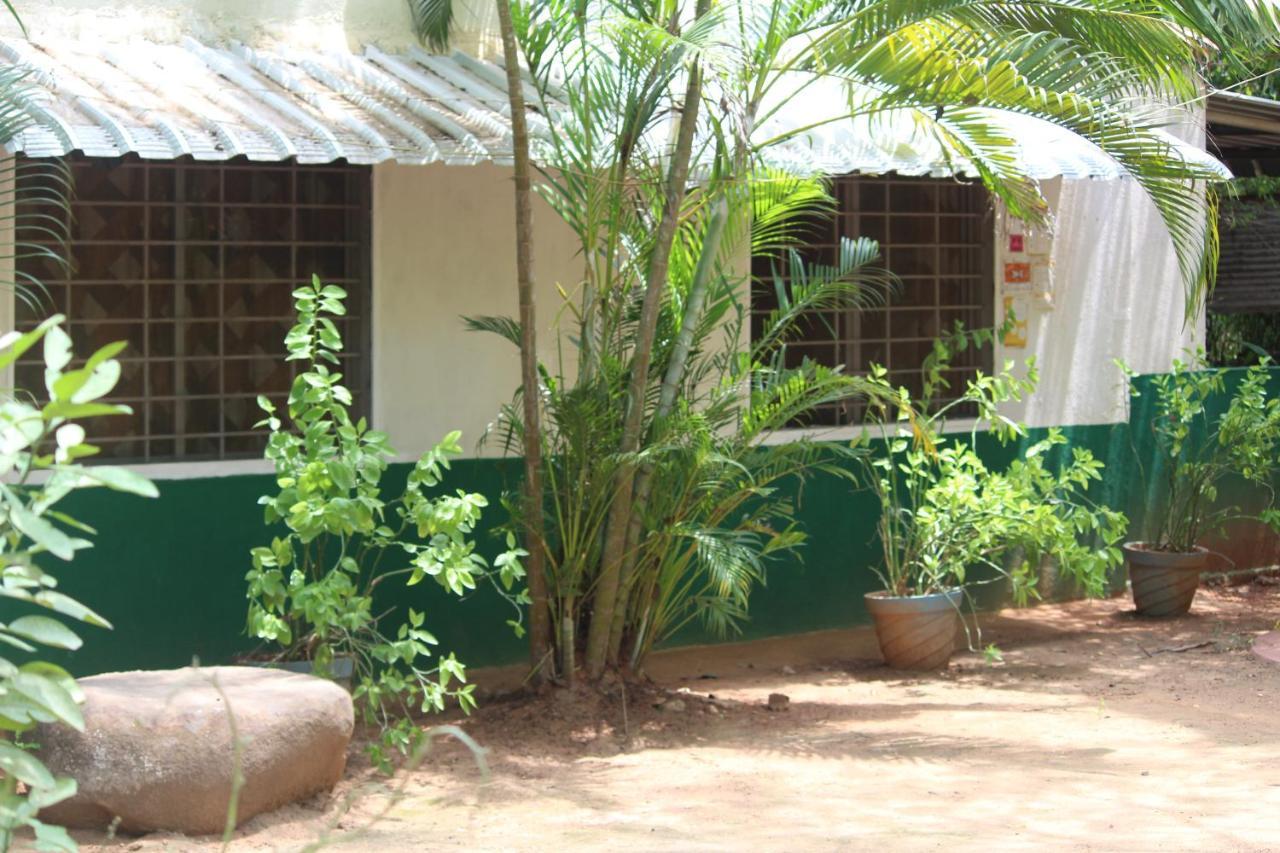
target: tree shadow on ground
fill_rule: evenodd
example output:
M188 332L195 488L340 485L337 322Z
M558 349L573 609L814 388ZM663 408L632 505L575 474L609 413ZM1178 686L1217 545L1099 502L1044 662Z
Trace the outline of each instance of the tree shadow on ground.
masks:
M1172 620L1146 620L1134 615L1129 604L1118 600L1073 603L984 616L982 640L1000 646L1004 661L989 666L978 653L961 653L949 669L939 673L905 673L888 669L876 657L869 629L832 633L830 642L801 641L791 664L778 664L781 643L747 644L736 650L747 661L733 661L734 647L717 646L671 653L659 670L662 683L605 686L603 690L554 691L549 695L490 702L462 725L501 762L534 777L547 767L641 750L710 747L819 754L826 750L868 758L883 754L876 742L847 732L832 736L830 728L908 719L924 713L981 714L1018 713L1048 708L1106 709L1149 717L1153 722L1186 724L1190 709L1175 702L1128 701L1164 691L1174 698L1190 682L1239 683L1256 677L1262 664L1246 651L1252 636L1273 626L1280 613L1280 591L1272 587L1252 591L1205 591L1191 614ZM785 713L768 712L764 701L771 692L794 694ZM1228 727L1236 715L1228 702L1211 714L1215 727ZM813 688L845 690L839 701L813 701ZM673 712L672 698L685 707Z

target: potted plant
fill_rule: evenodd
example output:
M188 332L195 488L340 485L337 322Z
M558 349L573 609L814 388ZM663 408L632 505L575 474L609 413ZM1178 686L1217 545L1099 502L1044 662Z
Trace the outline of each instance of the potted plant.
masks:
M1205 353L1200 349L1187 361L1175 360L1171 373L1154 376L1150 382L1154 397L1147 429L1152 436L1156 463L1164 478L1163 498L1146 515L1153 528L1146 540L1128 542L1123 546L1137 613L1154 617L1173 617L1189 611L1211 553L1203 544L1207 537L1222 531L1230 521L1253 519L1280 530L1280 514L1275 507L1274 480L1280 466L1280 399L1268 395L1269 359L1247 369L1219 417L1213 417L1213 407L1227 395L1226 369L1206 369ZM1232 477L1257 485L1263 496L1263 509L1254 513L1244 512L1238 505L1221 501L1221 486ZM1132 397L1141 397L1138 378L1121 363Z
M1085 449L1071 448L1070 459L1057 467L1048 461L1052 450L1067 443L1058 429L1031 445L1003 470L989 467L975 449L979 430L991 432L1002 442L1025 439L1025 428L999 414L999 403L1020 398L1033 389L1038 375L1030 361L1026 379L1014 376L1011 363L995 376L978 375L957 398L939 405L934 400L946 386L942 372L957 349L990 341L990 331L966 332L960 327L949 339L938 342L924 368L923 393L915 400L905 388L893 389L883 368L873 366L869 379L894 401L871 400L860 444L878 436L884 439L884 451L861 454L861 480L880 500L878 531L884 561L874 569L885 587L864 597L886 662L896 669L936 669L946 665L954 650L965 590L983 582L1009 581L1016 604L1038 597L1038 569L1043 559L1054 559L1062 575L1076 580L1090 596L1103 593L1108 569L1120 563L1119 543L1127 523L1123 514L1093 503L1087 495L1090 484L1100 479L1103 465ZM966 410L975 417L969 431L954 438L946 434L947 418L953 413Z
M432 496L449 466L448 457L461 452L456 431L417 460L398 495L384 496L383 477L394 454L385 435L350 417L352 398L337 369L342 342L332 317L345 314L343 289L316 280L294 292L298 321L285 338L288 359L303 362L283 412L266 398L259 398L270 434L265 455L274 465L276 490L260 499L268 525L283 527L282 535L251 551L252 567L248 573L248 633L280 647L274 663L350 683L363 721L381 730L382 738L370 745L371 758L387 770L393 752L410 753L422 735L408 714L442 709L450 697L466 711L475 704L463 665L453 656L433 653L437 640L424 626L424 615L411 607L403 619L388 626L390 612L375 612L375 591L393 578L411 587L429 577L450 594L461 596L487 578L516 605L517 617L526 594L510 592L523 573L514 543L489 566L475 550L474 535L486 499L463 491Z

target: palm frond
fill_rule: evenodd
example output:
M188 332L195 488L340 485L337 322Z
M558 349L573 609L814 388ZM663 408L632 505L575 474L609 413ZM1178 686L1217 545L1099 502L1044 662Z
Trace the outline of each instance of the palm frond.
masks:
M806 264L798 251L789 249L784 272L774 263L770 284L776 305L763 319L759 330L753 337L752 353L755 359L763 360L798 332L804 322L822 318L824 312L840 309L855 309L883 303L889 293L896 285L897 279L887 270L874 266L880 259L879 244L866 238L841 238L837 261L834 265Z
M62 160L30 160L19 157L12 161L0 174L0 226L9 227L13 236L11 244L0 255L12 272L12 279L0 281L0 286L12 288L14 295L38 313L49 313L52 308L43 279L63 277L71 267L67 257L70 223L67 205L73 193L73 183L69 167Z
M806 227L816 219L825 219L835 211L835 201L831 196L824 178L813 176L797 176L775 168L764 168L753 174L751 208L751 248L753 257L775 257L786 250L798 247L805 234Z
M521 341L521 330L520 323L512 317L488 315L462 316L464 327L469 331L487 332L495 334L511 343L519 349Z
M447 48L450 39L454 17L454 13L452 0L407 0L411 16L413 31L418 40L435 50L442 51Z
M564 287L559 346L575 352L541 374L548 523L555 532L550 557L560 619L586 624L600 573L603 533L621 471L641 468L649 495L625 521L634 576L619 586L633 662L692 619L724 632L745 619L749 590L763 581L767 556L798 547L793 486L811 475L849 476L850 461L866 449L814 442L775 443L770 436L825 408L860 399L897 418L904 400L887 384L793 357L787 346L806 324L884 300L895 284L872 240L843 240L835 260L819 265L801 253L807 234L834 206L823 180L760 168L762 149L786 139L789 129L766 141L752 130L771 126L791 86L827 85L848 95L823 100L832 115L812 117L817 123L858 120L872 129L904 127L940 152L941 168L977 177L1016 215L1035 220L1047 207L1020 148L1021 127L1044 121L1100 148L1146 190L1169 228L1193 311L1213 272L1213 215L1202 199L1211 170L1182 156L1163 131L1162 107L1195 95L1194 69L1214 44L1276 40L1275 8L1256 0L730 0L696 20L680 0L522 0L512 8L524 60L543 112L554 117L555 132L537 141L542 195L574 236L583 276ZM699 165L679 217L651 335L638 347L642 296L653 257L672 145L672 117L680 113L688 75L695 66L705 80L695 144ZM645 441L622 453L622 422L638 411ZM514 320L488 317L467 324L516 340ZM649 352L647 385L632 390L637 352ZM731 209L714 246L711 212L722 200ZM509 408L505 431L519 434L518 406ZM772 269L743 269L747 252Z

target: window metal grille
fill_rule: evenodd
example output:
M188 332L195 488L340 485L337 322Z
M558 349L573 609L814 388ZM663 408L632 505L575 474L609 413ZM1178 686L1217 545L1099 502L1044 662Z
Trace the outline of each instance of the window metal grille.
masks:
M958 320L969 330L991 325L994 312L992 257L993 222L985 189L979 184L932 178L842 176L834 180L837 213L814 223L800 253L805 263L834 264L840 238L868 237L881 243L882 264L901 280L901 287L885 304L854 310L816 312L787 349L786 364L796 367L805 357L828 366L843 365L849 372L863 373L874 363L888 368L890 381L920 394L922 383L921 367L936 338L951 331ZM765 316L777 305L772 279L775 270L785 280L788 273L786 259L756 259L752 303L753 335L759 335ZM945 375L953 399L978 370L991 371L991 347L961 352ZM858 401L845 401L819 409L802 426L834 426L860 423L862 413ZM947 402L946 391L936 402Z
M69 270L39 258L24 260L25 270L47 286L34 302L16 301L18 328L28 329L53 312L65 313L76 353L83 358L105 343L123 339L122 375L111 400L131 406L134 414L91 422L89 439L100 446L104 457L142 461L229 459L260 455L266 435L252 426L262 417L255 398L261 394L283 403L298 366L284 360L283 338L293 321L291 291L314 274L349 291L348 314L339 324L346 346L342 368L359 406L367 407L369 392L369 287L370 169L342 164L318 166L277 163L118 160L80 158L69 161L76 191L70 210ZM38 389L43 383L39 353L31 353L14 367L16 387Z

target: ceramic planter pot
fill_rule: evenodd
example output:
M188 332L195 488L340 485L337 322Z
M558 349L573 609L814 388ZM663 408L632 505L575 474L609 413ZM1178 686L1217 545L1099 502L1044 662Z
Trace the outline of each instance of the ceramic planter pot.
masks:
M963 591L957 589L942 593L907 597L895 596L883 591L865 594L865 601L872 618L883 657L887 665L894 669L934 670L946 667L954 650L959 621L959 607Z
M1139 615L1154 617L1170 617L1185 614L1190 608L1199 584L1200 575L1206 569L1210 553L1207 549L1198 546L1194 552L1167 552L1148 550L1144 542L1133 542L1122 545L1128 567L1133 598Z

